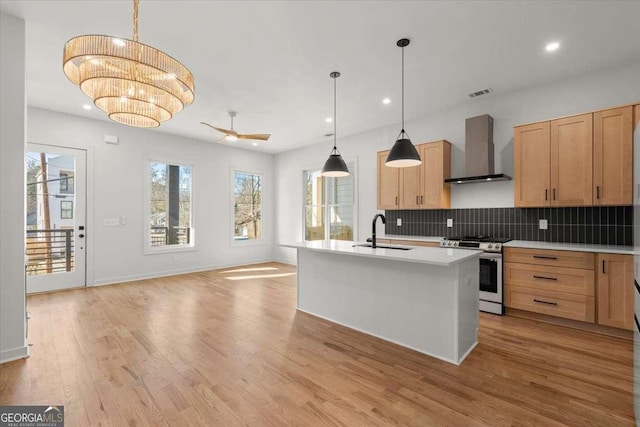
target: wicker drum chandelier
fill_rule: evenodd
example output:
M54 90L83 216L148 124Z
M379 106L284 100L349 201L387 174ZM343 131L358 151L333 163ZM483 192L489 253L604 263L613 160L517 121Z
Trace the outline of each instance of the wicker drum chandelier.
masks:
M192 74L183 64L161 51L152 47L138 42L138 0L134 0L133 27L133 40L101 35L82 35L69 40L64 47L63 60L63 70L67 77L94 101L95 105L108 114L110 119L126 125L138 127L156 127L173 116L194 100L194 79Z

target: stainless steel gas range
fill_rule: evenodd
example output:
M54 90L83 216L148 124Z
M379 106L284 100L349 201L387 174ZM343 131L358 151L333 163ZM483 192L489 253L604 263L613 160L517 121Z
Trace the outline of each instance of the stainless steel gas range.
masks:
M507 238L495 238L484 236L466 236L462 237L443 238L440 243L440 247L453 248L476 249L483 251L480 257L479 298L479 309L482 311L500 315L504 315L503 296L503 262L502 258L503 244L511 240Z

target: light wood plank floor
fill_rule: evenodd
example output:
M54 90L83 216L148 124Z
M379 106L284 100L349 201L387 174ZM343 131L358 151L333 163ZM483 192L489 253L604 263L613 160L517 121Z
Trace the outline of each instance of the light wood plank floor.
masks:
M632 342L522 319L481 314L479 345L459 368L404 348L295 311L295 267L273 263L251 266L33 296L29 297L31 358L0 366L0 404L64 404L68 426L134 426L335 425L505 426L514 425L545 426L633 426L632 381Z

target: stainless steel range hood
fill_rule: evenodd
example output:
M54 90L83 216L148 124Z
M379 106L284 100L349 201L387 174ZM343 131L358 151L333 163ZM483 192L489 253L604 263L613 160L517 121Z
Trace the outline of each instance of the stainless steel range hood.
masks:
M446 179L445 182L456 184L474 183L512 180L507 174L494 174L494 154L493 131L493 119L489 114L479 116L465 119L465 166L466 176L462 177Z

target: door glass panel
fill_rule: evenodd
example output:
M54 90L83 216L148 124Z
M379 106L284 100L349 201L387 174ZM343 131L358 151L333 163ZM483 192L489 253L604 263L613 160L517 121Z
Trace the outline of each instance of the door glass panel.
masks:
M352 174L351 176L336 178L330 178L325 181L329 191L330 211L331 220L330 227L330 239L352 241L353 239L354 217L354 179ZM354 170L352 165L349 170Z
M75 179L76 165L75 156L28 151L26 155L26 170L27 174L26 197L26 238L27 276L33 276L75 271L75 199Z

